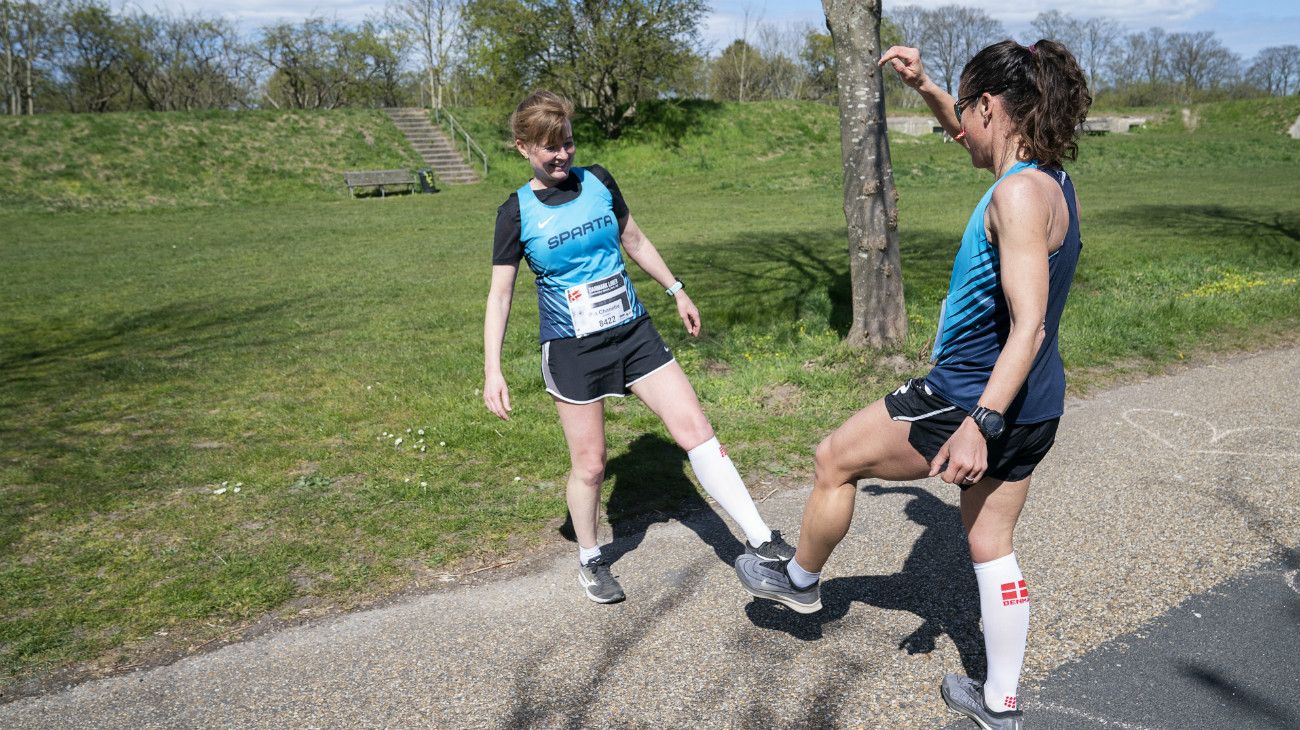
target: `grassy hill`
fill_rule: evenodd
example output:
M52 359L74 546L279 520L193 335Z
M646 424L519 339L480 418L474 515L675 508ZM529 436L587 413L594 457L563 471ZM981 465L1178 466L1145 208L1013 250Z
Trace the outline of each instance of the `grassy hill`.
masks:
M329 111L217 111L158 113L60 114L0 118L0 209L27 208L60 209L123 209L297 200L331 200L347 195L339 173L347 169L418 168L422 162L382 112L366 110Z
M293 620L367 602L551 538L564 515L563 486L568 465L558 421L538 370L535 297L529 272L521 272L502 359L515 411L509 423L495 420L482 406L482 320L495 209L529 172L507 141L502 114L463 114L494 159L489 181L432 194L349 201L335 172L346 167L389 167L408 153L384 118L371 112L283 113L5 118L0 153L7 176L0 201L0 592L0 687L82 660L105 670L235 637L264 616ZM754 491L806 482L812 447L830 428L913 373L922 374L960 229L990 180L959 146L932 137L893 139L909 337L895 353L863 353L843 347L849 297L836 111L806 103L714 104L653 104L623 141L597 144L579 125L579 160L606 164L618 179L633 213L701 308L705 331L698 340L684 335L667 298L634 266L631 277ZM1165 125L1137 134L1084 139L1073 171L1082 201L1085 248L1060 336L1075 392L1127 372L1146 373L1206 351L1261 347L1293 338L1300 321L1300 143L1243 119L1279 119L1268 103L1204 108L1197 132ZM608 405L610 519L669 514L695 493L684 459L653 416L631 399Z

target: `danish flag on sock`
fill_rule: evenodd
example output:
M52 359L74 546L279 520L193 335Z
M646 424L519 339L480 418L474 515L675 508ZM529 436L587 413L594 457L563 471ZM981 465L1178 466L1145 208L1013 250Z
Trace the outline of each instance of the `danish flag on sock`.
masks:
M1025 580L1022 579L1017 582L1008 582L1000 585L1001 594L1005 605L1011 605L1029 600L1029 594Z
M1014 696L1006 696L1004 699L1004 705L1007 709L1012 710L1016 710L1017 698Z

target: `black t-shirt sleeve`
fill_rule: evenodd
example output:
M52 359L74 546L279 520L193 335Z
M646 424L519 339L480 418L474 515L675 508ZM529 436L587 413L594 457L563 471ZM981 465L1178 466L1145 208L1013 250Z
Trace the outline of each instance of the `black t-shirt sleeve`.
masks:
M498 209L495 229L492 261L493 265L517 265L523 254L523 246L521 238L521 219L517 193L513 193Z
M593 164L587 168L592 174L596 176L611 193L612 197L612 207L616 218L620 223L620 231L630 212L617 183L609 172L601 166Z

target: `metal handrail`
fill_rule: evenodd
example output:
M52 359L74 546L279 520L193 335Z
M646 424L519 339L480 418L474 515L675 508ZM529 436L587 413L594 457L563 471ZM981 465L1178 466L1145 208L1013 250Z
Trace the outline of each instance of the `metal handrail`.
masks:
M450 132L453 146L457 144L457 136L463 136L466 147L466 157L469 158L472 150L482 159L484 178L488 173L488 159L486 154L470 136L468 132L455 118L451 113L438 107L434 107L435 122L443 123L443 117L447 118L446 123Z

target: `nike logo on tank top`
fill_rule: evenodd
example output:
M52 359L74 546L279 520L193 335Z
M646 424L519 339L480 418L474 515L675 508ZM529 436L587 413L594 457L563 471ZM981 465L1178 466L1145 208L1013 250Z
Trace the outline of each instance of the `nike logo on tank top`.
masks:
M627 323L646 314L636 295L621 256L619 226L613 212L611 193L599 179L582 168L574 167L569 173L577 176L581 192L574 200L555 206L542 204L527 183L518 189L523 255L536 278L540 319L540 341L587 335Z
M953 267L948 293L940 309L939 325L932 355L934 367L924 380L934 391L949 401L967 410L974 408L987 385L990 374L1010 331L1010 314L1002 288L997 248L988 240L985 229L985 213L997 185L1011 175L1032 168L1049 175L1061 187L1069 213L1069 226L1062 246L1048 256L1049 284L1044 340L1035 357L1025 384L1005 413L1009 423L1035 423L1059 417L1063 411L1065 388L1064 370L1058 347L1058 328L1082 246L1073 184L1064 169L1040 166L1035 162L1018 162L988 189L970 216Z

